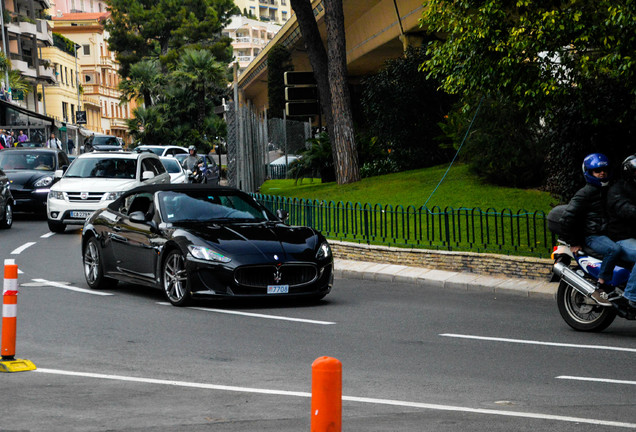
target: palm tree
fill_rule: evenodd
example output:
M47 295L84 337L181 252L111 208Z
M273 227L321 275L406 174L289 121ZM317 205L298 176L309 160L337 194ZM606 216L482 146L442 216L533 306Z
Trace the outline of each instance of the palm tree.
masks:
M227 82L225 66L216 60L214 56L208 51L204 50L199 50L190 48L185 50L180 57L176 70L173 73L173 81L176 85L184 87L188 89L191 97L196 103L198 124L203 124L206 117L208 117L208 104L213 105L215 101L221 97L225 90Z
M158 60L144 60L132 65L130 69L130 78L121 81L119 87L122 93L122 100L129 101L134 98L143 97L144 105L147 108L153 105L161 91L162 83L162 76Z

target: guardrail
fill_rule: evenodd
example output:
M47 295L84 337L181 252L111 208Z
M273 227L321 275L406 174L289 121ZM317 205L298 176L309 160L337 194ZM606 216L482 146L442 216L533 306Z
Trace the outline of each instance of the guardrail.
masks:
M345 241L405 247L499 253L544 257L549 257L556 238L547 228L546 214L542 211L531 212L524 210L513 211L509 209L498 211L492 208L484 210L479 208L423 207L359 203L309 200L257 194L252 195L272 212L278 209L289 211L289 224L310 226L322 232L326 237Z

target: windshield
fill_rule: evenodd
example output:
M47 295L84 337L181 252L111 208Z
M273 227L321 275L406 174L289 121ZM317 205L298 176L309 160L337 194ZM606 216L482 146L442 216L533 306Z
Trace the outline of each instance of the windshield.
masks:
M161 211L164 221L169 222L258 222L272 220L265 211L258 207L256 203L245 197L226 192L221 192L215 195L204 191L196 191L180 192L166 191L158 193Z
M172 158L167 158L169 159L162 158L161 161L164 166L168 172L169 173L180 173L182 172L181 167L179 163L176 159Z
M112 136L95 136L92 141L92 145L112 145L119 146L120 144L116 137Z
M68 169L64 177L95 178L115 178L134 179L137 169L137 159L112 158L103 157L101 158L77 158L74 162Z
M33 170L54 171L56 167L54 154L45 152L29 151L22 151L18 152L10 151L0 152L0 169L9 170Z
M145 146L141 146L137 148L141 150L147 150L151 151L157 155L160 156L162 155L164 150L166 150L162 147L155 147Z

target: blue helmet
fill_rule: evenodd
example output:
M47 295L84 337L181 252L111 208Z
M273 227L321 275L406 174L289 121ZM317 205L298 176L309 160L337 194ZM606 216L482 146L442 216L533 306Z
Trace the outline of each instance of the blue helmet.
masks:
M582 169L586 182L593 185L598 186L607 186L609 183L609 176L602 181L593 175L592 172L593 170L601 168L606 168L609 175L609 161L607 157L603 154L599 153L592 153L584 158Z

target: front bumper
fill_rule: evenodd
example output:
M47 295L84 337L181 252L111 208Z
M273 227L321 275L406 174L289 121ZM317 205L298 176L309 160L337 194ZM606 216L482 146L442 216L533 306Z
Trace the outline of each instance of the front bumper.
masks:
M113 201L103 201L87 203L70 202L65 200L53 199L48 199L46 208L48 219L52 221L61 222L67 225L83 225L85 221L93 212L106 206ZM76 212L82 212L85 214L81 216L73 214Z
M12 188L11 192L14 199L14 210L20 212L36 212L38 213L46 211L47 203L47 197L49 192L49 188L43 189L16 189Z
M316 277L312 282L294 285L289 285L288 293L274 294L267 294L267 283L260 286L252 285L248 286L238 282L236 276L237 269L227 267L223 265L200 260L189 256L186 260L186 268L189 278L191 294L195 298L227 298L260 297L305 297L329 294L333 285L333 263L329 263L321 267L317 268ZM293 263L286 263L283 265L293 265Z

